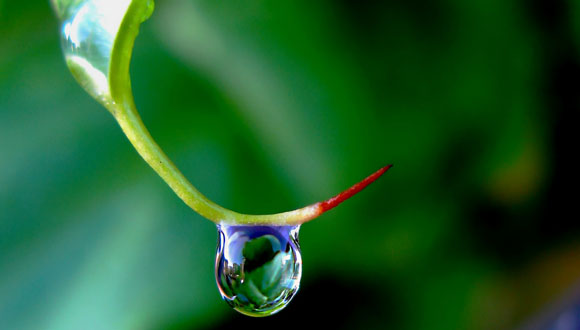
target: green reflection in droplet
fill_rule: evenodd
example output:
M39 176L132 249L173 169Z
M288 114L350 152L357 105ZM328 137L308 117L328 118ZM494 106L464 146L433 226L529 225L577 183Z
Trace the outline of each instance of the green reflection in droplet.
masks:
M292 226L223 226L218 227L220 238L216 260L216 280L223 298L228 304L241 313L252 316L266 316L274 314L284 308L298 290L301 274L301 258L297 238L299 228Z

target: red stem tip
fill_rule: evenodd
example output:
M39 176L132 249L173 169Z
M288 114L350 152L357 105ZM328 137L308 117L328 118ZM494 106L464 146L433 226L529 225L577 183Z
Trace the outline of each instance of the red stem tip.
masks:
M337 206L341 203L353 196L362 190L380 177L388 170L394 165L390 164L381 168L361 181L355 184L350 188L327 200L318 203L319 205L321 214Z

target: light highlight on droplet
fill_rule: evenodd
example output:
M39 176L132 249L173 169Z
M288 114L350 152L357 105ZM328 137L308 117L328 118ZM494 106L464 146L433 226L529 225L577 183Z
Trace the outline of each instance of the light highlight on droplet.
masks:
M232 307L239 312L251 316L266 316L274 314L284 308L297 292L300 283L302 263L298 240L299 226L242 226L218 225L219 242L216 259L216 279L218 287L223 299Z

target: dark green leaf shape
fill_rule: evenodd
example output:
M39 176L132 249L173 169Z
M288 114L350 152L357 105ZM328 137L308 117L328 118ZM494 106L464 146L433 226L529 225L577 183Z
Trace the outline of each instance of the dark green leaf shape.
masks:
M245 259L245 268L246 272L250 272L255 269L263 265L273 259L275 255L281 248L279 240L274 235L265 235L258 238L250 240L245 244L243 249L242 254Z
M220 278L224 292L229 296L236 296L237 300L236 304L238 309L248 309L252 311L269 310L271 306L282 302L286 296L286 292L291 288L291 284L295 258L292 253L284 251L278 238L272 235L264 235L245 242L242 252L244 259L239 276L228 279L223 273Z

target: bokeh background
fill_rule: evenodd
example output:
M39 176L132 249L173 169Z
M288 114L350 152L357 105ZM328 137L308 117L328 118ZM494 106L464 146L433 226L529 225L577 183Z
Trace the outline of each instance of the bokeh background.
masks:
M0 1L0 329L102 329L293 328L312 325L327 329L506 329L527 326L576 328L580 310L574 303L580 276L580 226L577 220L577 122L571 119L579 109L580 43L580 2L575 0L491 1L432 0L428 1L292 1L258 0L245 1L177 0L157 1L154 15L143 25L135 46L131 72L136 103L154 137L190 179L204 194L226 207L246 213L267 213L293 209L331 196L389 162L396 167L361 194L301 229L304 270L301 290L286 310L267 319L252 319L236 314L220 299L212 272L217 238L215 226L188 209L136 154L110 115L78 86L66 69L59 47L58 26L48 1Z

